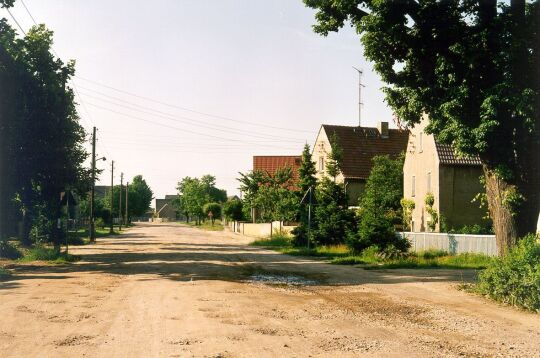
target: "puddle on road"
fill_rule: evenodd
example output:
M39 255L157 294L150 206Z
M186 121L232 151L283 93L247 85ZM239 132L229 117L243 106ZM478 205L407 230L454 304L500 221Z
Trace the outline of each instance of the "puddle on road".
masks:
M318 281L295 275L288 275L266 274L254 274L246 281L250 283L257 283L271 285L300 286L314 285L318 284Z

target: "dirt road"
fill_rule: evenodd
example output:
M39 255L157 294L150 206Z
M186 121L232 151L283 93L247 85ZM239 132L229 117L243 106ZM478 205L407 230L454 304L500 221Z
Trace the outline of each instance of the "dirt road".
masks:
M73 249L84 258L77 264L62 267L32 266L19 269L11 281L0 282L0 357L84 356L89 357L265 357L371 356L402 357L465 356L540 357L540 316L497 305L455 289L456 283L471 279L473 272L433 270L409 270L367 271L359 268L338 266L288 256L245 245L250 240L230 233L208 232L173 224L140 225L118 238L98 240L98 244Z

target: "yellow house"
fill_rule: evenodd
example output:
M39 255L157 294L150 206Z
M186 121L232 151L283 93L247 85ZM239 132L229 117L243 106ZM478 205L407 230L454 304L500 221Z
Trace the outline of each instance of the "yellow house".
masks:
M337 182L345 184L350 206L358 206L358 200L363 192L373 164L372 160L375 155L388 155L393 158L406 151L408 139L408 131L396 129L389 129L388 122L379 122L377 127L343 126L322 124L312 151L312 161L315 162L318 180L327 175L326 168L328 157L332 150L330 143L330 139L335 133L338 144L343 149L343 157L341 173L336 179Z
M486 209L479 209L479 203L472 201L477 194L485 191L479 180L482 173L481 163L479 157L458 157L450 145L439 143L433 135L424 133L427 122L427 116L421 122L411 129L407 149L404 166L404 197L414 201L416 207L413 211L411 228L413 232L420 232L429 231L427 223L431 218L426 209L425 199L428 193L432 193L434 197L433 207L445 222L447 229L458 229L466 225L482 224ZM440 232L440 219L434 231Z

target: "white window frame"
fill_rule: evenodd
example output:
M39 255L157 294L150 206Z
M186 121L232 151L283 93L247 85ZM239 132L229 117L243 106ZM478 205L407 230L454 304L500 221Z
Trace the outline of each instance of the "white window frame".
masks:
M411 188L411 197L415 197L415 190L416 192L415 188L416 184L415 186L416 179L414 174L412 177Z
M428 193L432 192L431 177L431 172L428 172L427 175L427 180L426 178L427 184L427 191Z

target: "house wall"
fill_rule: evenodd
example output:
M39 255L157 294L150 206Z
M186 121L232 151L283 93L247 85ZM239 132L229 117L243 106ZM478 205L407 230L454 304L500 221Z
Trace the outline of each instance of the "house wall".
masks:
M440 212L439 182L439 162L436 150L434 137L431 135L426 135L424 131L428 120L424 120L411 129L404 165L404 198L411 199L415 202L415 208L412 216L413 224L412 231L417 232L427 231L427 222L430 218L425 209L425 197L430 190L434 195L435 201L433 208ZM430 173L431 181L431 189L428 188L428 173ZM415 188L413 196L413 175L415 178ZM439 231L439 226L438 224L435 231Z
M485 209L480 209L478 202L472 202L475 196L485 190L480 183L479 178L482 174L482 167L474 166L442 166L439 168L440 176L440 214L445 218L447 229L458 229L465 225L481 224L485 215Z
M317 179L319 180L327 176L326 171L326 166L328 159L328 154L332 151L329 139L326 133L321 126L317 138L313 147L312 154L312 161L315 162L315 166L317 171L316 174ZM342 174L339 174L336 180L339 184L344 182L344 178ZM324 162L323 168L321 170L320 163L320 158L323 158Z

